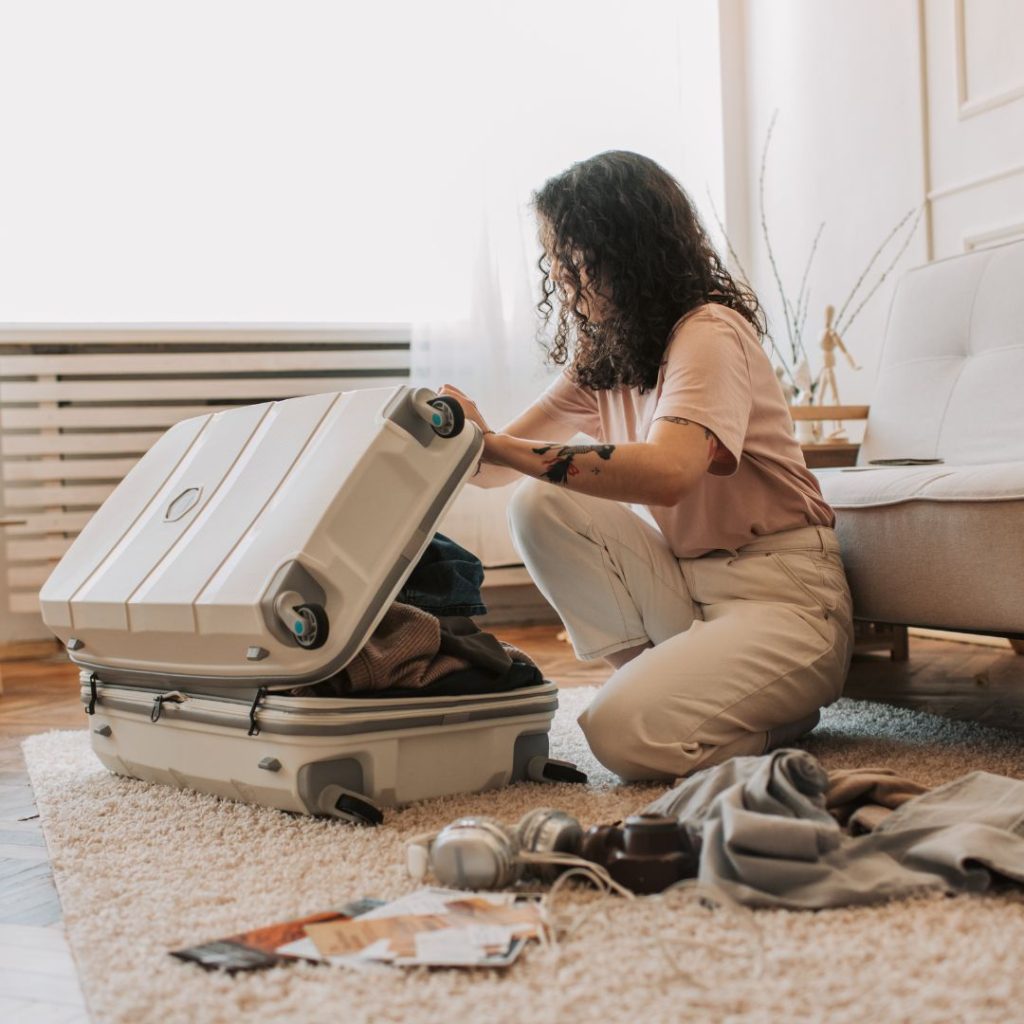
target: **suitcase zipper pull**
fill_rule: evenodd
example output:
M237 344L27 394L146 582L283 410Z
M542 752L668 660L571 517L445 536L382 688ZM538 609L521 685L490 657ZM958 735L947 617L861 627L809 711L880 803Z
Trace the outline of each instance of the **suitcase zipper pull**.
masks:
M267 693L267 687L259 687L249 710L249 718L250 726L248 732L249 736L259 735L260 729L257 722L256 715L259 705Z
M182 703L188 698L179 691L173 691L165 694L159 694L154 698L153 707L151 711L151 721L154 723L158 722L161 716L163 704L169 702L178 704Z

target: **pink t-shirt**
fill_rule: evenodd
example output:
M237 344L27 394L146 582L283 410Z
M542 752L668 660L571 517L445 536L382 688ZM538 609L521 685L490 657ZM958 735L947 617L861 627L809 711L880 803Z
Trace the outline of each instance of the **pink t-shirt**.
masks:
M705 304L688 313L673 327L655 389L642 393L637 388L596 391L574 384L565 373L558 376L538 400L539 408L552 419L568 424L604 443L643 442L655 420L665 416L681 417L710 429L719 441L718 453L700 483L675 506L648 508L677 557L696 557L716 549L735 550L761 536L811 525L833 526L835 514L826 502L794 436L785 399L771 363L751 325L740 314L721 304Z

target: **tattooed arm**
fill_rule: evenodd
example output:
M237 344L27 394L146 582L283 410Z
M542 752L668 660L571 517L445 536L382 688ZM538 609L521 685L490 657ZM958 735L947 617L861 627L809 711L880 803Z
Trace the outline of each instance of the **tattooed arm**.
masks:
M534 403L504 427L502 433L516 437L544 437L559 441L566 441L577 432L575 427L552 419ZM484 458L476 473L469 482L477 486L487 488L506 486L519 480L522 475L516 470L488 459L485 451ZM457 399L463 407L467 419L476 423L485 434L485 440L491 437L493 433L473 400L459 389L446 383L439 390L439 394L448 395Z
M568 445L563 443L533 441L503 433L486 435L484 460L554 484L584 493L622 501L664 506L674 505L697 483L716 458L719 447L714 435L701 425L676 417L665 417L656 421L644 442L621 444Z

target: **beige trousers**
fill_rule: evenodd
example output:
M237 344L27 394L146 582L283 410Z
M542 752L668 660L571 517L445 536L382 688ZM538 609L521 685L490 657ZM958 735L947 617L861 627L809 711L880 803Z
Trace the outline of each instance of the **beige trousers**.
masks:
M512 496L509 515L514 538L533 580L562 618L579 658L593 659L650 642L654 645L614 673L578 721L595 755L606 766L626 780L677 778L737 755L757 755L765 752L768 730L798 721L840 697L852 650L851 598L833 529L809 526L764 537L735 552L716 552L694 559L676 559L660 531L624 505L527 479Z

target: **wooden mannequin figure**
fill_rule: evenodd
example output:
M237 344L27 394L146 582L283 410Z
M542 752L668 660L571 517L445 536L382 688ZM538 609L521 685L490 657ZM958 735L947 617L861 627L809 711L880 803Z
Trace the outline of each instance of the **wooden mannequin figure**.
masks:
M834 307L828 304L825 311L826 321L826 329L820 344L823 354L823 365L817 380L816 395L818 404L826 405L825 396L830 390L832 397L832 404L840 404L835 372L836 360L835 351L836 347L843 353L853 370L861 369L845 346L841 338L833 327ZM840 422L835 422L835 429L828 439L838 441L844 439L844 431Z

